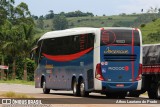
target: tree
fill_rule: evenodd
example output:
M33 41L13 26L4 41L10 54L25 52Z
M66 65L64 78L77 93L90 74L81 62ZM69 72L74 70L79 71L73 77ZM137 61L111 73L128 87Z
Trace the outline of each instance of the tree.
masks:
M62 15L65 16L67 14L64 12L62 12L58 15Z
M44 16L42 15L38 18L40 19L44 19Z
M24 61L24 80L27 80L27 72L26 63L26 59L29 55L29 53L33 45L33 38L32 34L33 30L33 25L28 25L24 23L21 24L16 26L13 25L9 22L8 23L7 25L6 23L7 26L3 28L2 36L3 35L1 38L3 39L2 46L2 48L4 52L5 55L9 55L12 56L12 59L11 59L13 63L11 64L13 65L12 69L13 73L12 75L12 79L15 79L16 77L16 61L19 57L23 57ZM11 24L9 27L8 25L10 24Z
M5 54L12 56L13 63L12 63L13 65L12 70L13 68L12 79L14 79L16 78L16 63L17 55L20 55L22 50L21 45L22 47L22 41L21 43L23 36L22 38L21 32L19 32L20 27L18 26L13 26L13 25L8 29L6 29L4 33L4 37L5 37L8 39L4 41L2 48L3 49Z
M28 8L28 5L26 3L22 2L15 8L17 18L22 18L31 17L31 14Z
M0 46L1 44L0 51L1 56L10 56L9 61L11 63L13 71L12 74L12 78L15 79L16 77L16 72L18 72L16 69L16 62L19 58L23 58L25 63L26 56L27 57L28 57L28 53L33 45L32 44L33 39L32 38L34 23L33 19L31 17L30 12L28 8L28 5L22 2L16 7L13 6L14 0L1 0L0 3L0 14L2 18L0 18ZM26 73L27 75L26 67L25 69L26 65L24 62L24 70ZM24 79L26 79L26 77L24 74ZM5 61L4 57L1 59L4 59Z
M36 20L38 20L38 16L32 15L32 18Z
M9 21L5 19L4 24L1 30L0 31L0 55L2 59L1 64L4 65L4 62L5 56L9 55L8 54L3 47L8 41L9 37L10 39L9 35L7 35L9 32L11 28L11 24L12 25ZM2 69L2 74L1 77L4 73L4 72Z
M22 51L22 55L24 58L24 80L27 80L27 62L26 64L27 60L27 57L29 57L30 51L33 45L33 43L34 43L32 34L33 30L33 25L31 25L23 24L22 27L23 27L24 35L22 45L21 45L23 49Z
M54 14L53 10L48 11L50 12L49 16L50 14L50 19L54 18Z
M45 16L46 19L50 19L54 18L54 14L53 10L50 10L48 15L47 13Z
M37 21L37 26L38 28L43 29L44 27L44 22L42 18L39 18Z
M160 9L159 7L158 12L160 15Z
M1 0L0 3L0 28L2 26L7 18L7 17L11 17L11 16L13 9L14 0Z
M121 13L118 15L122 16L126 16L126 13Z
M148 13L157 13L158 12L158 8L156 6L155 8L151 7L150 8L149 10L148 8Z
M22 79L27 80L27 70L26 59L29 55L29 53L33 45L33 39L32 35L34 23L33 19L31 17L30 10L29 12L28 5L22 2L22 3L19 4L16 8L16 13L17 13L19 17L17 19L18 24L19 22L19 26L21 30L21 36L22 36L20 45L22 46L19 48L23 49L21 51L21 56L23 57L24 61L24 78Z
M0 26L2 26L4 24L5 20L7 17L7 13L4 8L0 6L0 18L1 16L0 21Z
M68 22L65 16L61 15L57 15L57 17L56 15L53 21L53 26L55 30L61 30L69 28L68 27Z

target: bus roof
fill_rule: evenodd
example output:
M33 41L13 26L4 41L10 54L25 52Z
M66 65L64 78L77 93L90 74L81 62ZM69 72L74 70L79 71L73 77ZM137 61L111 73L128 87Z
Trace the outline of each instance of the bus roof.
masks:
M53 31L45 33L39 40L39 41L43 39L54 38L58 37L62 37L71 35L75 35L85 33L83 34L88 33L94 33L98 30L102 28L98 28L86 27L77 27L79 28L74 28L63 30ZM124 27L102 27L103 30L103 28L106 29L122 29L131 30L134 28Z
M119 30L123 29L128 30L132 30L136 28L126 27L102 27L105 29L115 29Z
M53 31L45 33L39 40L39 41L43 39L54 38L58 37L62 37L66 36L79 34L86 33L94 33L96 29L97 30L99 29L97 28L83 27L78 27L80 28L75 28L63 30Z

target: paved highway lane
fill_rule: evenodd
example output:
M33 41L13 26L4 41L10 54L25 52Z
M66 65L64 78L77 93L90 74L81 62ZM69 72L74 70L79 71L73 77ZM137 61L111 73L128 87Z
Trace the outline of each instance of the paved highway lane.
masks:
M108 99L103 95L96 93L91 93L89 97L85 98L79 97L74 97L72 93L72 91L51 91L51 93L49 94L43 94L41 89L34 88L34 86L30 85L11 84L8 84L0 83L0 92L6 92L11 91L19 93L26 93L28 95L32 96L36 98L43 98L44 100L45 103L55 102L57 103L58 101L58 105L56 105L56 107L64 107L65 104L68 104L65 106L70 107L72 107L73 105L69 104L72 103L74 103L74 106L75 107L76 104L76 107L104 107L104 104L108 106L109 106L111 103L112 107L117 107L115 106L122 107L128 107L128 104L124 104L126 103L130 103L129 107L135 107L135 104L132 104L132 102L136 101L140 101L144 100L145 101L154 101L152 100L147 98L147 96L140 96L140 98L131 98L127 97L126 99ZM159 99L158 102L159 104L136 104L136 106L137 107L160 107L160 101ZM119 104L114 104L117 102ZM54 103L53 107L55 107L55 105ZM45 98L50 98L48 99L44 99ZM135 102L137 103L139 102ZM71 106L68 106L69 105Z

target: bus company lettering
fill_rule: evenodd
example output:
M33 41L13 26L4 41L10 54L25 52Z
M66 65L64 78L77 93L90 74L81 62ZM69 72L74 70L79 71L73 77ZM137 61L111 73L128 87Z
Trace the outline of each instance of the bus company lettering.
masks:
M104 51L104 54L128 54L129 53L128 50L113 50L109 49L109 47L106 48L108 49Z
M45 68L48 69L53 69L53 65L46 64Z
M108 70L112 70L113 71L117 70L124 71L128 71L129 69L129 67L127 66L123 67L108 67Z

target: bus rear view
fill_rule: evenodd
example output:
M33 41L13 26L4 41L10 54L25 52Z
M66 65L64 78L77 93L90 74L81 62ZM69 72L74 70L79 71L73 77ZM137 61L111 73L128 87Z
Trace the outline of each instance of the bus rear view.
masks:
M98 76L96 75L96 78L102 81L102 90L104 90L108 93L105 94L110 97L117 96L117 92L122 98L126 96L127 91L130 91L141 90L141 85L142 79L141 81L142 67L142 60L141 41L141 34L139 30L138 29L126 28L117 29L115 28L111 28L109 29L102 29L101 31L100 44L100 62L101 63L97 64L97 69L100 69L99 74ZM98 74L97 72L95 73Z

